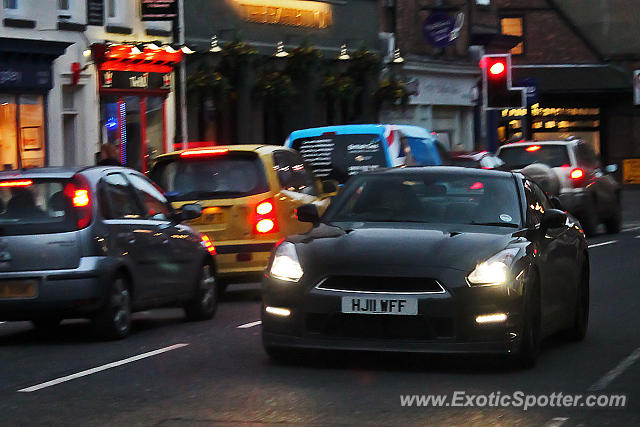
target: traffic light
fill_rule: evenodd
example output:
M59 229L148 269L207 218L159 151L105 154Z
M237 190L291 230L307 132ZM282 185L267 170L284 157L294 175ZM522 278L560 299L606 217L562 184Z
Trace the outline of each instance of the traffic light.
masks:
M500 55L487 55L483 56L480 64L483 74L483 80L484 108L489 109L518 108L523 108L526 104L526 95L525 88L513 88L511 77L511 59L509 54L502 54Z

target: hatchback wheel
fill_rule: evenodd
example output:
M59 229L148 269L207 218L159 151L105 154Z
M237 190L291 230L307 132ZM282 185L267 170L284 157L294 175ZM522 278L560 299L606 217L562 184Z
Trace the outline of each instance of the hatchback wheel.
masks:
M130 293L125 280L122 276L117 276L112 282L110 288L109 295L104 306L93 319L96 332L99 336L109 339L121 339L125 337L129 334L131 327L131 300Z
M218 295L216 288L216 280L210 264L204 264L201 269L197 280L195 293L192 299L185 304L184 308L187 319L192 321L209 320L215 315L217 309Z

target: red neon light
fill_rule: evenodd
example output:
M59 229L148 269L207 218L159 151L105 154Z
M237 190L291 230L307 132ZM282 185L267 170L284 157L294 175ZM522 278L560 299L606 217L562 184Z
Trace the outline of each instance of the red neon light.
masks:
M489 68L489 72L493 75L499 75L505 72L505 64L502 62L496 62Z
M212 255L216 255L217 251L216 251L215 247L210 239L207 235L204 234L201 236L202 242L205 247Z
M25 187L30 186L33 184L33 180L16 180L12 181L4 181L0 182L0 187Z
M476 190L485 188L482 182L477 182L468 187L472 190Z
M197 149L185 151L180 153L180 157L186 158L189 157L205 157L213 155L217 155L226 153L230 150L226 148L205 148L203 149Z
M528 152L533 152L537 151L541 149L541 146L537 145L533 145L526 148L527 153Z

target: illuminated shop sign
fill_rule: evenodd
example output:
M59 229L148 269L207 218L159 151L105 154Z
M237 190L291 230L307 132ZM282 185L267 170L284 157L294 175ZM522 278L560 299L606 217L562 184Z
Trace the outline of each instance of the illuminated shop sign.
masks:
M533 117L576 116L596 116L600 114L600 108L541 108L538 103L531 107L531 114ZM526 116L528 110L521 108L519 109L508 109L502 110L502 117L519 117Z
M233 0L236 8L243 19L250 22L266 24L274 24L301 27L328 28L332 23L332 12L331 5L314 1L292 0Z
M171 73L141 72L105 70L104 70L100 70L100 87L103 89L156 89L171 90Z

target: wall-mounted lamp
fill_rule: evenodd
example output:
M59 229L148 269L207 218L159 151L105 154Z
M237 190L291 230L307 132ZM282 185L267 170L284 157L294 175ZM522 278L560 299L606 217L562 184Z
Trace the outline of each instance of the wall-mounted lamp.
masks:
M347 50L347 46L348 45L345 44L341 45L340 54L337 59L339 60L346 61L351 59L351 57L348 53Z
M211 46L209 51L212 53L218 53L222 51L222 49L219 45L218 39L217 35L215 35L211 37Z
M275 57L280 58L284 58L288 56L289 56L289 54L285 49L284 42L282 41L278 41L280 42L277 42L276 50L274 54Z

